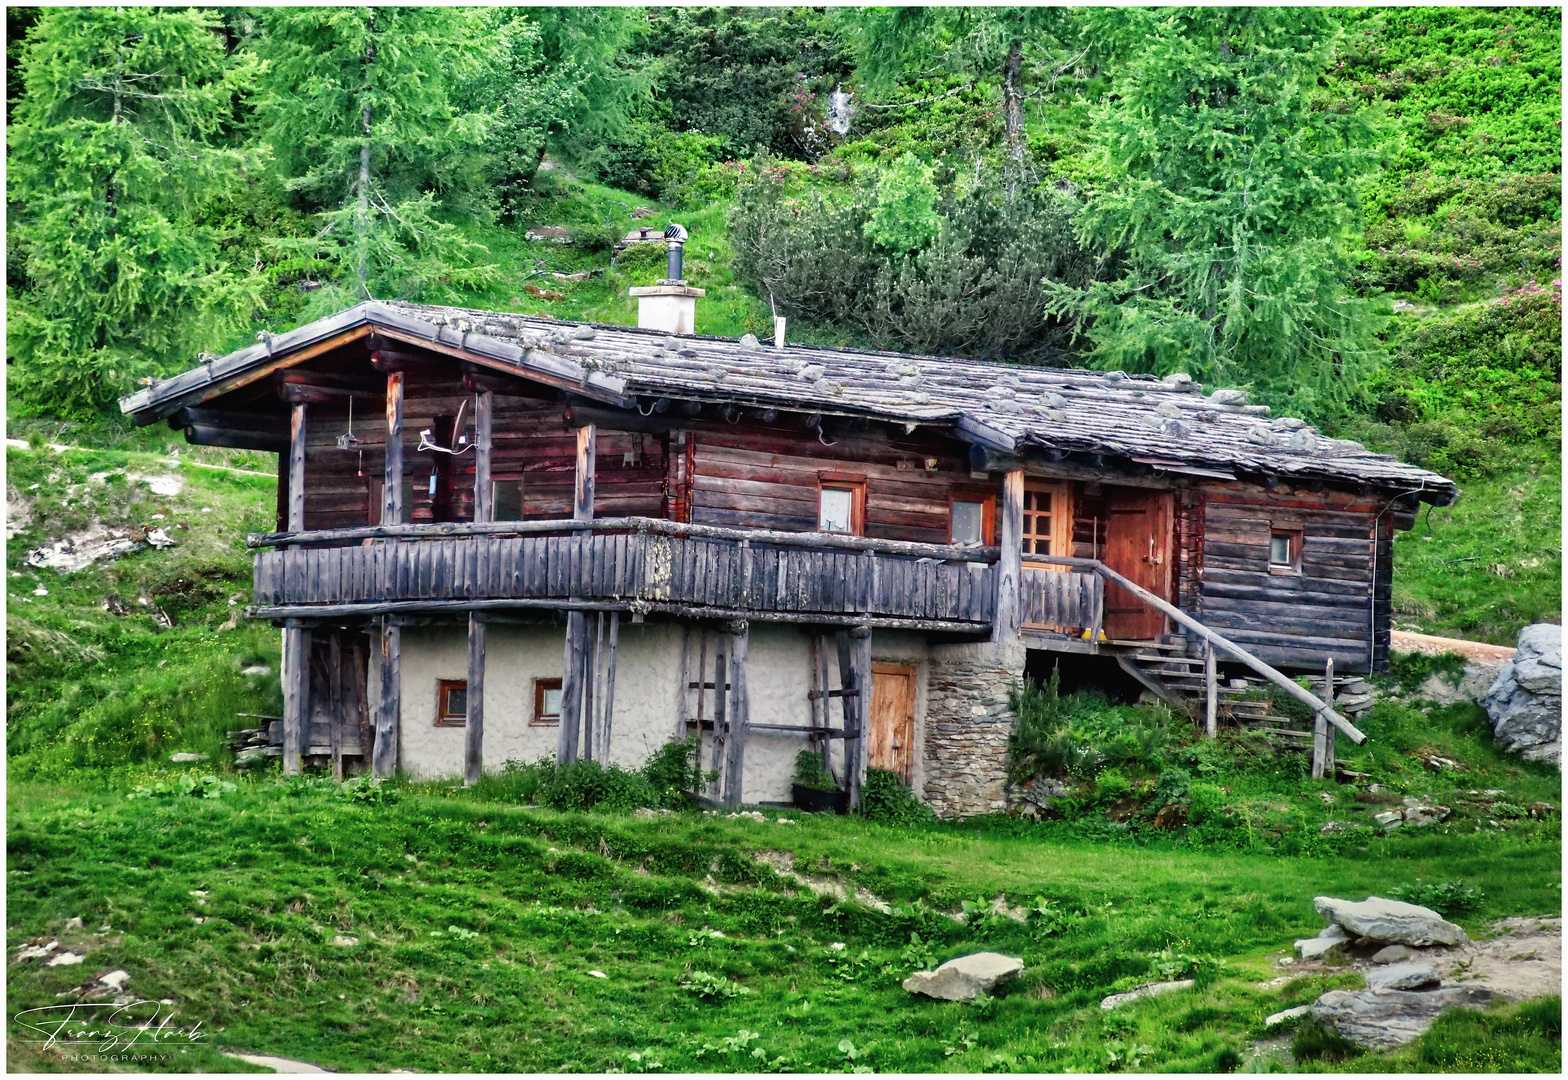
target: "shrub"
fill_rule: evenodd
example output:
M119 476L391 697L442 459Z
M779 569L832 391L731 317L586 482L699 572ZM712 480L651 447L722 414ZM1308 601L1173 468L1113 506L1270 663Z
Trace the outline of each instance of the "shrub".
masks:
M573 811L596 809L623 811L656 805L657 796L649 781L637 772L626 770L617 765L605 766L596 761L579 760L555 770L550 785L540 793L539 801L554 809Z
M1114 706L1100 700L1077 695L1062 696L1059 692L1059 673L1054 670L1048 683L1027 682L1013 691L1009 701L1020 719L1009 743L1011 778L1017 784L1035 777L1065 776L1088 780L1112 766L1158 771L1164 763L1160 754L1173 740L1169 711L1162 706Z
M1484 892L1478 887L1469 885L1458 879L1434 884L1418 883L1414 885L1398 886L1388 891L1391 898L1430 908L1445 916L1449 916L1475 910L1484 898Z
M832 775L825 767L823 756L819 751L807 749L799 752L796 757L795 770L793 776L793 783L802 787L815 790L830 791L838 791L838 784Z
M865 782L862 789L860 812L868 820L900 825L911 825L924 823L934 819L934 813L929 805L919 800L894 772L876 768L868 768Z
M641 768L640 773L653 790L656 807L673 807L686 805L685 793L695 791L707 778L700 767L700 741L694 737L684 740L670 740L654 753Z

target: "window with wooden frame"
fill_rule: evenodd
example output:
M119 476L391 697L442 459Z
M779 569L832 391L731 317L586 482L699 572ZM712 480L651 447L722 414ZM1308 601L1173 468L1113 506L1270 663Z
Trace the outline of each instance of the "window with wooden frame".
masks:
M1071 555L1072 515L1070 488L1068 484L1047 484L1025 483L1021 537L1023 555Z
M438 680L436 726L457 727L466 727L466 705L467 685L466 680Z
M994 543L995 497L989 493L971 492L957 490L952 493L950 507L950 542L954 544L972 543L989 544Z
M532 724L540 726L558 726L560 719L562 692L562 679L557 678L534 679L534 707Z
M1303 533L1298 529L1273 528L1270 533L1269 548L1269 569L1271 573L1290 574L1299 574L1301 570L1301 556Z
M819 493L817 531L852 535L864 535L866 488L864 477L837 473L820 473L819 478Z

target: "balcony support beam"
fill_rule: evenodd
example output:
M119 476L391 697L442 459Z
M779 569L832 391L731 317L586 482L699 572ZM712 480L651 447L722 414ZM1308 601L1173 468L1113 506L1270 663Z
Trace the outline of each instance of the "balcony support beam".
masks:
M372 767L375 776L392 777L397 767L401 696L400 668L401 625L396 615L387 615L380 620L379 647L380 685L375 707Z
M1024 488L1024 472L1020 469L1012 469L1005 474L1001 507L999 544L1000 552L996 572L996 598L992 640L1001 643L1011 643L1020 640L1020 603L1019 590L1022 573L1022 535Z
M288 620L283 630L282 655L282 677L284 697L283 770L285 775L298 775L301 770L301 757L305 736L305 726L311 711L310 692L310 673L311 631L296 620Z
M397 526L402 524L403 460L403 449L402 445L405 377L401 371L395 371L387 375L385 460L381 522L383 526Z
M746 666L749 649L749 627L746 621L736 621L727 628L730 638L729 661L729 708L726 715L728 731L725 741L724 780L724 804L732 807L740 805L743 800L744 751L749 722L749 702L746 674Z
M464 785L471 786L479 780L482 771L484 724L486 646L486 623L482 613L470 612L468 619L468 659L466 697Z
M475 412L475 462L473 523L485 524L493 521L494 513L492 484L493 410L492 392L484 389L477 394Z
M562 665L562 695L557 757L558 763L565 765L576 761L586 725L591 725L592 713L584 707L591 703L591 694L587 692L586 681L594 676L586 613L582 610L573 610L568 614ZM596 428L591 424L577 429L577 445L574 492L574 522L589 522L593 520L595 476Z

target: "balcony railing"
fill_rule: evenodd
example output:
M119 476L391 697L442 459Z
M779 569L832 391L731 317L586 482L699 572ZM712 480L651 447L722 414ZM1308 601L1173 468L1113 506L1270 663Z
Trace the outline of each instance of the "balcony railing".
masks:
M1091 641L1098 641L1104 610L1104 580L1093 571L1097 561L1029 555L1025 557L1020 576L1019 596L1020 624L1026 628L1048 628L1060 631L1089 630ZM1056 570L1050 564L1066 567Z
M995 548L917 544L829 534L761 532L675 523L656 519L621 518L590 522L552 521L384 527L252 535L251 546L281 546L257 555L254 571L255 616L276 618L517 607L646 611L787 621L898 626L978 632L989 631L995 612Z

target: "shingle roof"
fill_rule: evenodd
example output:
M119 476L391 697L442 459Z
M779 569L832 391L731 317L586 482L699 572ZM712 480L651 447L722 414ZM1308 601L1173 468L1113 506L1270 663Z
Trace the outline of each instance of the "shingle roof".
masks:
M1299 419L1268 418L1268 407L1248 404L1240 391L1220 390L1208 395L1184 376L1142 376L793 344L781 349L746 339L682 336L626 327L576 324L490 311L397 302L368 302L198 367L121 400L122 412L168 415L209 386L273 358L366 323L465 351L516 371L569 379L586 394L626 405L639 396L710 400L957 426L970 438L1005 451L1032 445L1048 450L1116 455L1159 466L1262 472L1294 477L1351 480L1386 488L1419 489L1425 500L1446 503L1457 493L1451 480L1349 441L1325 438Z

